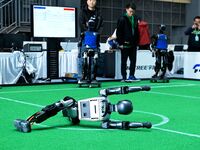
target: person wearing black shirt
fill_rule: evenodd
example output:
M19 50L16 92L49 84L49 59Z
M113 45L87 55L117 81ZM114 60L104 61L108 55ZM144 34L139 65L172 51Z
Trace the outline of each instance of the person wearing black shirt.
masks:
M80 15L79 19L79 23L81 31L81 33L87 31L88 29L88 22L91 18L91 17L95 18L95 32L101 33L103 25L103 20L99 10L96 6L97 1L95 0L87 0L87 5L83 7L81 11L79 17Z
M80 81L80 83L86 82L87 76L86 78L87 73L85 72L84 74L84 62L83 58L84 56L84 52L87 48L85 46L85 42L86 32L91 31L91 20L92 22L92 33L89 34L93 34L97 35L98 33L98 40L97 38L98 43L96 43L98 54L100 49L99 50L100 39L99 41L100 34L102 30L103 24L103 20L99 10L96 6L97 0L87 0L87 5L83 7L80 13L79 18L79 24L81 32L81 34L79 43L78 47L79 46L78 65L78 76L82 79L78 80ZM96 82L96 80L97 64L92 78L92 82ZM86 42L90 42L93 40L91 39Z
M188 51L191 52L200 52L200 16L196 16L195 18L194 16L193 22L194 20L192 27L187 28L186 32L185 30L185 35L188 35L189 36L188 41Z

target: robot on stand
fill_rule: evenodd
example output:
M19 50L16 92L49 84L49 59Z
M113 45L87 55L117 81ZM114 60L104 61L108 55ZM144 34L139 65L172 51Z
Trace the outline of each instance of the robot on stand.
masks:
M156 58L155 67L155 73L152 77L150 81L153 82L169 82L169 79L165 76L168 66L169 63L168 58L169 55L167 47L168 47L167 36L164 32L166 30L166 26L162 24L161 24L159 28L160 30L158 34L153 36L152 38L152 42L151 46L152 50L152 56Z
M124 87L109 88L100 90L99 92L100 96L81 100L77 101L71 97L66 97L63 99L57 102L50 105L48 105L28 118L27 120L17 119L14 121L14 125L16 129L22 132L30 132L31 130L31 126L35 123L40 123L51 117L55 115L60 111L62 111L64 117L67 117L72 123L73 124L79 124L80 120L95 121L101 121L101 127L104 129L122 129L127 130L131 128L151 128L152 126L153 125L149 122L140 122L118 121L114 121L110 119L111 113L114 112L118 112L119 114L126 115L130 114L133 110L133 106L131 101L129 100L121 100L116 104L111 104L109 101L108 97L109 95L120 94L127 94L130 92L145 91L149 91L151 87L147 86L136 87L122 86Z
M97 61L100 51L100 37L99 33L95 32L94 33L95 23L95 18L91 17L89 21L88 22L88 31L85 32L81 34L81 40L79 43L79 47L80 51L79 54L81 58L82 66L81 70L82 72L82 76L80 80L78 81L79 87L86 86L87 86L91 87L96 86L100 87L101 84L96 80L97 72Z

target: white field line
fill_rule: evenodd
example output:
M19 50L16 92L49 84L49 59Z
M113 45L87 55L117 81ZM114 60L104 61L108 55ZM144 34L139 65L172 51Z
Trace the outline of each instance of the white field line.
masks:
M161 92L154 92L150 91L146 93L153 94L161 95L172 96L179 97L193 99L200 99L200 97L195 96L185 95L174 94Z
M153 127L161 126L162 125L166 124L170 121L169 118L163 115L155 113L142 111L136 110L134 110L134 112L143 113L143 114L147 114L155 116L162 118L162 121L160 123L154 124L153 123Z
M0 99L8 101L17 103L22 104L33 106L40 107L41 108L45 106L37 104L21 101L23 100L17 100L9 98L1 97L0 98Z
M166 132L174 133L188 136L193 137L200 138L200 135L196 134L187 133L174 130L166 129L157 127L153 127L154 129Z
M77 90L79 89L77 88L55 88L57 89L53 88L55 89L51 89L37 90L27 90L19 91L15 91L1 92L0 90L0 94L9 94L12 93L10 94L15 93L27 93L40 92L44 92L59 91L68 91ZM78 90L86 90L86 89L89 90L86 88L82 88Z

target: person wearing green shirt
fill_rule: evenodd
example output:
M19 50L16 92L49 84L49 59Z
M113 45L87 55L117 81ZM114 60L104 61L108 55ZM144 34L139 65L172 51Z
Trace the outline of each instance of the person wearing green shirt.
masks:
M186 35L190 36L188 38L188 51L191 52L200 52L200 16L195 16L193 20L193 25L191 27L187 28L186 32L185 30L185 35Z
M139 38L138 25L138 18L135 14L136 6L134 3L128 3L125 8L126 12L123 16L118 19L117 26L117 30L116 34L117 36L117 41L121 50L121 67L122 81L126 81L127 80L131 81L138 80L135 76L136 61L137 53L137 47ZM130 61L130 73L128 79L127 78L127 74L126 70L127 66L127 61L128 57Z

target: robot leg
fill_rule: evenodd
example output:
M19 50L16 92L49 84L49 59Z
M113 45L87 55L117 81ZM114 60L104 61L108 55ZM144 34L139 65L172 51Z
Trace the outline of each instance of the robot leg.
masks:
M98 57L96 55L96 53L94 49L89 49L88 52L88 62L89 60L88 67L88 82L91 83L94 78L94 70L95 64L94 60L97 59L94 57Z
M122 121L111 121L110 120L102 122L102 128L107 129L120 129L127 130L131 128L151 128L152 126L153 125L149 122L142 122L144 123L140 122L136 122Z
M64 99L52 104L48 105L42 109L43 110L37 112L31 116L26 120L18 119L14 120L14 125L16 128L18 130L22 132L30 132L31 130L31 125L34 123L40 123L46 120L51 117L56 115L59 111L67 108L74 107L74 106L76 103L76 102L73 98L69 97L65 97Z
M93 68L92 73L93 71L92 75L93 74L92 80L96 80L97 73L97 69L98 65L97 67L98 54L96 51L93 59Z
M87 57L87 52L84 52L83 55L83 62L82 67L83 65L82 69L83 67L82 72L82 80L86 80L87 75L88 71L88 57L87 59L88 55Z
M89 53L88 58L88 75L87 73L88 78L88 82L91 83L92 79L92 74L93 62L93 58Z
M155 69L155 74L151 77L153 78L157 78L159 72L161 68L161 57L158 52L156 55Z
M161 67L162 74L160 76L161 79L164 79L165 77L166 72L168 63L167 56L166 54L168 53L162 55L162 69Z

